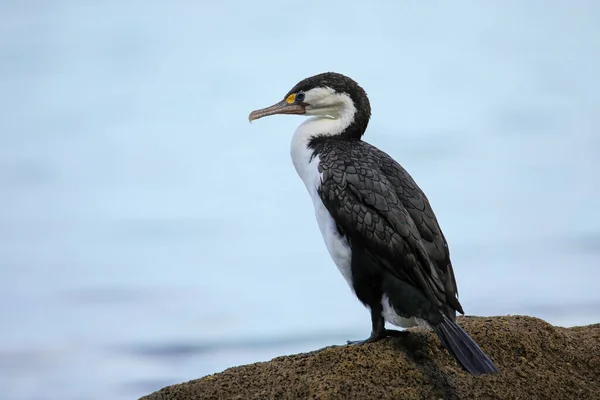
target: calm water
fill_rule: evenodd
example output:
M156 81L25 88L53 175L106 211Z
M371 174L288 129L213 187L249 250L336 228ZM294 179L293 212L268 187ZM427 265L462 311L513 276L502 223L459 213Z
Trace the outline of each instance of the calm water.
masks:
M223 1L211 6L199 2L59 1L54 2L5 0L0 6L0 394L11 400L135 398L171 383L184 381L241 364L366 336L370 328L368 314L353 296L329 258L314 219L311 202L289 159L289 140L301 117L275 117L248 124L248 112L279 100L301 78L331 69L355 77L369 92L374 112L366 139L392 154L410 171L428 195L449 240L464 307L470 315L531 314L563 326L600 322L600 188L598 176L600 169L600 3L544 1L426 5L385 1L372 6L344 1L262 2Z

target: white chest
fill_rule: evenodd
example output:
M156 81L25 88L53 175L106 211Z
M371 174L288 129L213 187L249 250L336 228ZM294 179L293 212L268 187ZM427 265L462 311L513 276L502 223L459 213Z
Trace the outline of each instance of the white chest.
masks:
M293 163L297 173L304 183L309 194L312 200L318 225L322 235L329 254L346 281L352 290L352 276L350 267L351 261L351 251L346 239L340 236L337 230L335 222L319 197L318 190L321 184L321 173L318 171L319 159L318 155L311 159L312 151L307 146L309 137L303 124L297 130L293 137L291 145L291 155Z

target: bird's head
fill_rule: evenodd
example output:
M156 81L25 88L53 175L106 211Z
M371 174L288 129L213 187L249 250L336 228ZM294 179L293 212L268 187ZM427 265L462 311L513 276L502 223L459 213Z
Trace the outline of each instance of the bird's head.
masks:
M344 129L348 136L362 136L369 120L371 111L369 102L366 92L352 79L339 73L327 72L304 79L298 83L286 94L282 100L271 106L250 112L249 121L276 114L293 114L346 120Z

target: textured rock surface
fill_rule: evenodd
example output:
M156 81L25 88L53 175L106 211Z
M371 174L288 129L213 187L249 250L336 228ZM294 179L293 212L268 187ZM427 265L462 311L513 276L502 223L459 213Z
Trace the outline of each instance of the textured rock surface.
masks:
M600 324L571 328L555 327L539 319L520 316L501 317L459 317L458 321L475 339L497 364L501 371L499 375L475 378L462 371L431 331L411 328L411 334L404 338L392 338L368 345L332 348L312 353L280 357L271 361L230 368L223 372L185 383L167 387L141 399L148 400L241 399L499 399L600 399Z

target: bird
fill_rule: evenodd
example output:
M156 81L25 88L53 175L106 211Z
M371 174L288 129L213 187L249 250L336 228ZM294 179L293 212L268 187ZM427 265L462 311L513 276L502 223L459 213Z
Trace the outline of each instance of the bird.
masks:
M297 128L292 136L290 152L295 171L303 182L312 200L317 223L330 256L358 300L371 312L371 335L365 340L347 341L347 345L358 345L375 342L388 337L403 336L409 331L388 329L385 322L403 328L418 326L433 330L443 345L465 371L475 376L498 373L498 368L474 340L456 321L456 313L464 311L458 299L458 289L447 242L427 197L408 172L387 153L363 140L371 115L370 101L365 90L352 78L337 72L325 72L300 80L278 103L249 113L249 122L271 115L286 114L309 116Z

